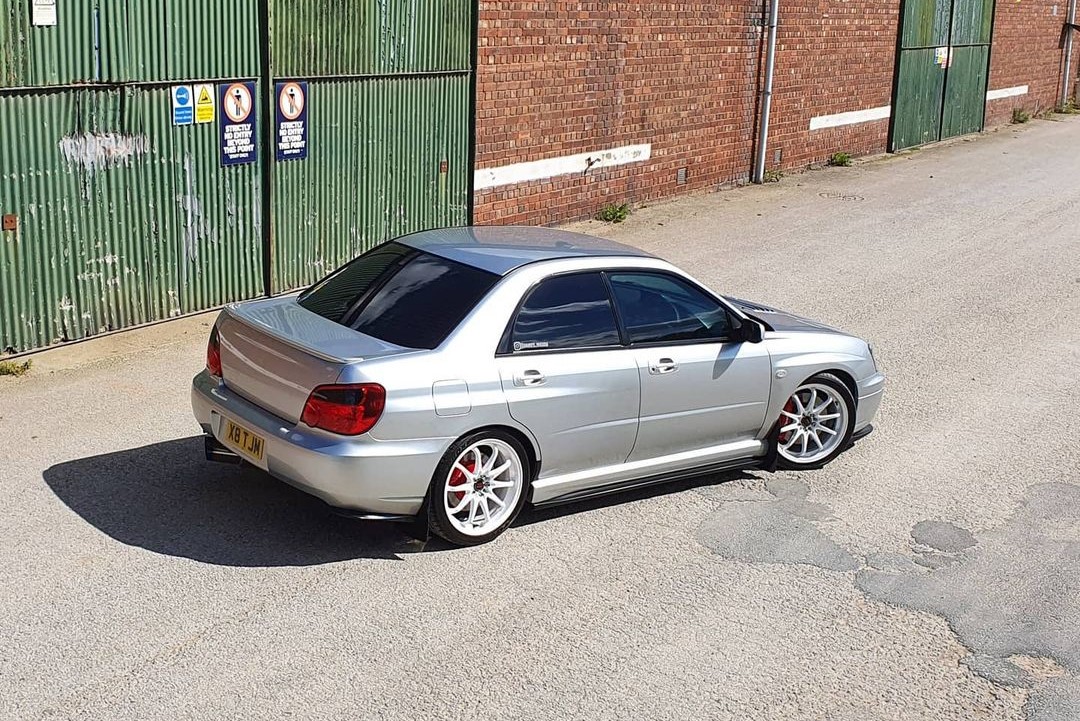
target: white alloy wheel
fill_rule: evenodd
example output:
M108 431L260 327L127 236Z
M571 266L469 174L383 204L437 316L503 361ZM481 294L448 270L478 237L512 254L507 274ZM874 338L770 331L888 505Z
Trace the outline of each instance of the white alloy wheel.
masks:
M846 398L832 385L821 382L811 381L799 388L789 399L781 413L780 431L778 441L778 454L792 466L808 466L820 463L836 453L849 436L852 420L852 411Z
M446 516L454 530L466 536L480 538L498 531L517 509L525 484L524 466L518 453L508 442L495 438L486 438L472 444L460 453L448 471L440 497Z

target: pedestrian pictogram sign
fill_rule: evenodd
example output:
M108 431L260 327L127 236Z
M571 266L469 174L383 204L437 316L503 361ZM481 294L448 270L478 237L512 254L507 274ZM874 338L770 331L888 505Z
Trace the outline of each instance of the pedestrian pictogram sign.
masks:
M253 83L235 83L226 87L222 101L224 111L229 120L234 123L243 123L248 119L253 107Z
M215 103L213 86L208 84L194 85L195 108L194 119L196 124L212 123L215 118Z
M171 96L172 100L172 112L173 124L178 126L192 124L194 119L194 107L192 95L192 90L190 86L176 86L172 88Z
M276 158L280 161L306 158L308 153L308 134L307 130L308 110L308 82L278 82L274 88L277 97L276 122Z
M255 82L241 82L218 85L218 103L220 108L221 148L221 161L223 166L228 166L255 162L257 156L256 131L257 113L254 102Z

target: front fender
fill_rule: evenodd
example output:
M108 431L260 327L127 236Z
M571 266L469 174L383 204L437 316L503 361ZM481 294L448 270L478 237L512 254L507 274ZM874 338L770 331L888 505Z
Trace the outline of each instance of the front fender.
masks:
M819 335L814 339L809 338L794 340L790 338L779 339L770 350L773 357L773 375L765 425L762 429L759 438L765 439L774 426L786 402L806 380L820 373L829 372L850 380L854 383L853 393L857 405L861 394L860 389L864 381L878 375L868 352L859 353L857 348L815 349L807 350L806 345L820 339ZM861 344L865 349L865 343L857 339L839 336L833 338L843 338L843 344Z

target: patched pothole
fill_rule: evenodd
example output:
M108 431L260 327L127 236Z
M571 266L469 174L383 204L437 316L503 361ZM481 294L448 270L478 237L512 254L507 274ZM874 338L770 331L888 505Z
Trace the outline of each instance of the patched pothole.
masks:
M1020 509L1001 527L975 536L969 530L943 520L925 520L913 526L911 554L880 552L858 557L829 537L816 523L832 517L829 507L810 501L807 484L785 476L773 476L762 487L741 487L713 495L722 505L698 528L697 538L719 556L751 563L802 564L846 574L854 571L855 586L870 599L914 611L932 613L944 618L971 653L960 662L974 673L998 685L1030 689L1029 716L1036 721L1080 720L1080 539L1080 486L1054 483L1031 486Z

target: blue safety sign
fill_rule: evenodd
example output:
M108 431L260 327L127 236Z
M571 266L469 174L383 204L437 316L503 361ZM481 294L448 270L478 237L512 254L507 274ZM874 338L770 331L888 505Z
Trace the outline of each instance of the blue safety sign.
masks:
M255 82L240 82L218 85L218 96L221 144L221 162L224 167L255 162L257 158L257 142L256 138L257 114L255 103Z
M172 117L174 125L191 125L194 121L194 106L192 90L190 86L176 86L172 88L171 96L172 98Z
M280 82L275 85L276 105L276 160L281 161L307 158L308 152L308 82Z

